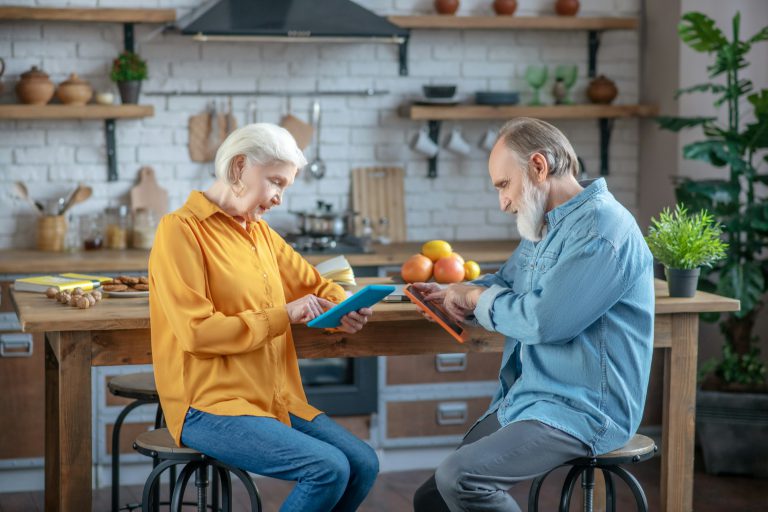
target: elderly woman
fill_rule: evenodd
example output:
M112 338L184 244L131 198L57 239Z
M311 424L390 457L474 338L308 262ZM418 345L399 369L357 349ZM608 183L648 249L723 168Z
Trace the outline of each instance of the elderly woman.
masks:
M307 161L287 130L271 124L251 124L230 133L215 156L216 181L206 192L192 191L184 206L161 219L149 263L151 328L155 379L168 427L178 446L185 445L226 463L254 473L297 482L280 510L303 511L356 510L371 489L378 471L378 458L372 449L307 402L302 386L289 324L306 323L346 297L342 288L322 278L319 273L260 218L268 209L281 204L283 194ZM360 330L373 312L367 308L345 315L340 329L351 334Z

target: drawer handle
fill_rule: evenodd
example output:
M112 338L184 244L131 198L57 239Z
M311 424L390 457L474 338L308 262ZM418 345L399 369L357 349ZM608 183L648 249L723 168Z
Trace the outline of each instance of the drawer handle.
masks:
M465 371L467 367L467 355L464 353L449 353L445 354L440 354L436 355L436 368L438 372L456 372Z
M461 425L466 423L468 416L468 407L466 402L447 402L438 404L437 411L437 416L436 420L438 425L444 426L451 425Z
M0 357L12 358L31 357L33 354L33 342L31 334L4 334L0 336Z

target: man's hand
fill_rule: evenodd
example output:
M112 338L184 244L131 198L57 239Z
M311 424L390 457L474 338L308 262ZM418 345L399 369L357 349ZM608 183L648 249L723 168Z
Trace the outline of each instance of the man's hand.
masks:
M304 323L308 322L336 305L332 302L314 295L307 295L303 297L287 304L285 307L288 314L290 323Z
M464 322L467 316L471 314L477 305L477 302L480 296L485 289L484 287L461 284L452 284L444 292L443 304L447 312L458 322Z
M372 308L362 308L356 311L353 311L342 317L341 324L337 329L347 333L353 334L361 330L373 313Z

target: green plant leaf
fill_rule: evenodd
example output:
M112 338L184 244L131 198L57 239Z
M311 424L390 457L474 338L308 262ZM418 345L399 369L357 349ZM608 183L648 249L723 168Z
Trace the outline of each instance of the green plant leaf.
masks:
M675 93L674 97L676 99L683 94L686 94L694 92L705 92L720 93L726 91L726 86L721 84L711 83L705 83L683 88L679 88Z
M767 26L763 28L749 39L748 43L752 44L757 42L764 41L768 40L768 26Z
M707 123L715 121L716 117L688 117L690 118L682 117L660 116L655 119L661 128L676 132L677 132L683 129L706 124Z
M758 92L750 95L747 98L749 102L753 105L756 116L768 116L768 89L763 89Z
M712 52L717 50L728 43L721 30L715 26L715 22L704 14L697 12L690 12L682 15L682 20L678 25L678 33L682 41L688 45L693 49L700 52Z
M716 179L712 180L694 180L686 179L676 183L676 198L679 203L689 205L692 212L707 210L714 211L720 218L739 214L739 187L729 181Z
M740 311L734 313L735 317L742 318L751 312L759 303L762 296L765 292L765 279L760 264L754 261L742 263L735 262L726 266L720 273L720 278L717 285L717 290L718 294L736 299L741 302L741 307Z
M683 148L683 154L686 159L701 160L709 163L717 167L731 166L733 170L739 173L744 173L748 165L742 156L742 151L735 142L723 140L712 139L708 140L695 142L687 145Z

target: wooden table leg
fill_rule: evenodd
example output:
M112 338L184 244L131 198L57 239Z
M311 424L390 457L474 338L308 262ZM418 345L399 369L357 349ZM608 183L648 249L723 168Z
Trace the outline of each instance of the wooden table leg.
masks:
M92 448L91 383L91 349L89 332L47 333L46 354L46 377L45 508L47 512L60 511L90 512L92 507Z
M664 349L664 373L661 478L661 512L692 512L695 421L696 389L699 316L694 313L672 314L672 332L671 347Z

